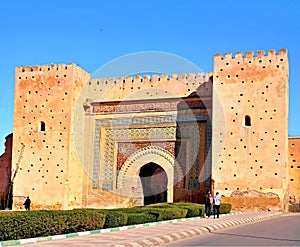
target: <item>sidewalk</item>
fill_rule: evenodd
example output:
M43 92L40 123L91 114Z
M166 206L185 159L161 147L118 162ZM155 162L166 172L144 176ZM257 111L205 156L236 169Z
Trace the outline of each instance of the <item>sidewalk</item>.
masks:
M158 246L175 241L188 238L199 235L205 234L210 232L243 224L259 221L280 215L281 213L269 212L251 213L235 213L222 215L217 219L204 219L199 217L158 222L107 229L53 236L41 238L27 239L22 240L6 241L1 242L0 246L8 246L17 245L39 247L45 246L52 247L66 247L70 246L75 247L79 246L124 247Z

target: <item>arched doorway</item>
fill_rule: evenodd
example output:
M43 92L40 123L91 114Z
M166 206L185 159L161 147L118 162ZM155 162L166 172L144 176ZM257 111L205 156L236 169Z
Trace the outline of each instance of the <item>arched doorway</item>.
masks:
M151 162L150 162L141 167L139 175L141 180L143 190L144 198L144 205L153 204L151 203L167 202L167 192L168 180L167 175L163 168L155 163Z
M120 193L127 195L132 194L137 200L136 205L144 205L144 197L143 186L141 182L140 172L142 167L150 163L159 164L160 167L165 171L167 179L167 202L172 204L174 195L174 181L178 182L183 177L183 173L181 168L179 165L175 165L176 162L174 156L164 149L160 147L156 146L148 146L137 151L129 157L128 157L121 168L117 177L117 187Z

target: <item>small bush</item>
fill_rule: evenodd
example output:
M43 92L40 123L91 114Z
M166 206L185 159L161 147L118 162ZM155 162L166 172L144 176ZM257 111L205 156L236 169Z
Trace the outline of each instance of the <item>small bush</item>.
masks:
M174 203L153 203L155 204L150 204L144 207L147 208L175 208L176 206L176 204Z
M203 212L202 207L204 206L199 204L193 203L174 203L175 206L182 208L187 209L187 213L186 218L193 217L197 217L202 215L202 210Z
M150 222L155 222L156 220L156 216L152 214L146 213L129 213L127 216L127 221L126 225L142 224Z
M230 213L232 206L231 204L225 203L221 203L220 206L220 213L223 214Z
M118 212L114 210L106 210L102 212L105 214L105 221L104 228L110 228L122 226L126 225L127 219L127 214L123 212Z
M173 208L154 208L151 210L149 210L149 214L155 215L157 219L157 221L169 220L181 218L185 218L185 217L187 213L187 209L180 208L176 207L171 207Z

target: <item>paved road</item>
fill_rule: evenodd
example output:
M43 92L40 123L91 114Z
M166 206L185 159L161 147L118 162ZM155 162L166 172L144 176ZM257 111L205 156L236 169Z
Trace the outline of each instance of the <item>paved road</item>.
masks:
M300 217L299 213L294 215L285 215L260 222L254 223L219 231L210 233L203 235L198 236L188 240L183 240L178 242L174 242L164 246L300 246Z

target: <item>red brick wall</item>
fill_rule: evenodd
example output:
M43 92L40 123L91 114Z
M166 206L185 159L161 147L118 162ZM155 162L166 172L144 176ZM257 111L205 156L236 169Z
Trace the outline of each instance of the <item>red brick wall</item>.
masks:
M12 134L10 134L4 139L6 139L5 146L5 153L0 156L0 208L3 209L7 207L6 202L7 204L7 195L8 187L11 175L11 170L12 150Z

